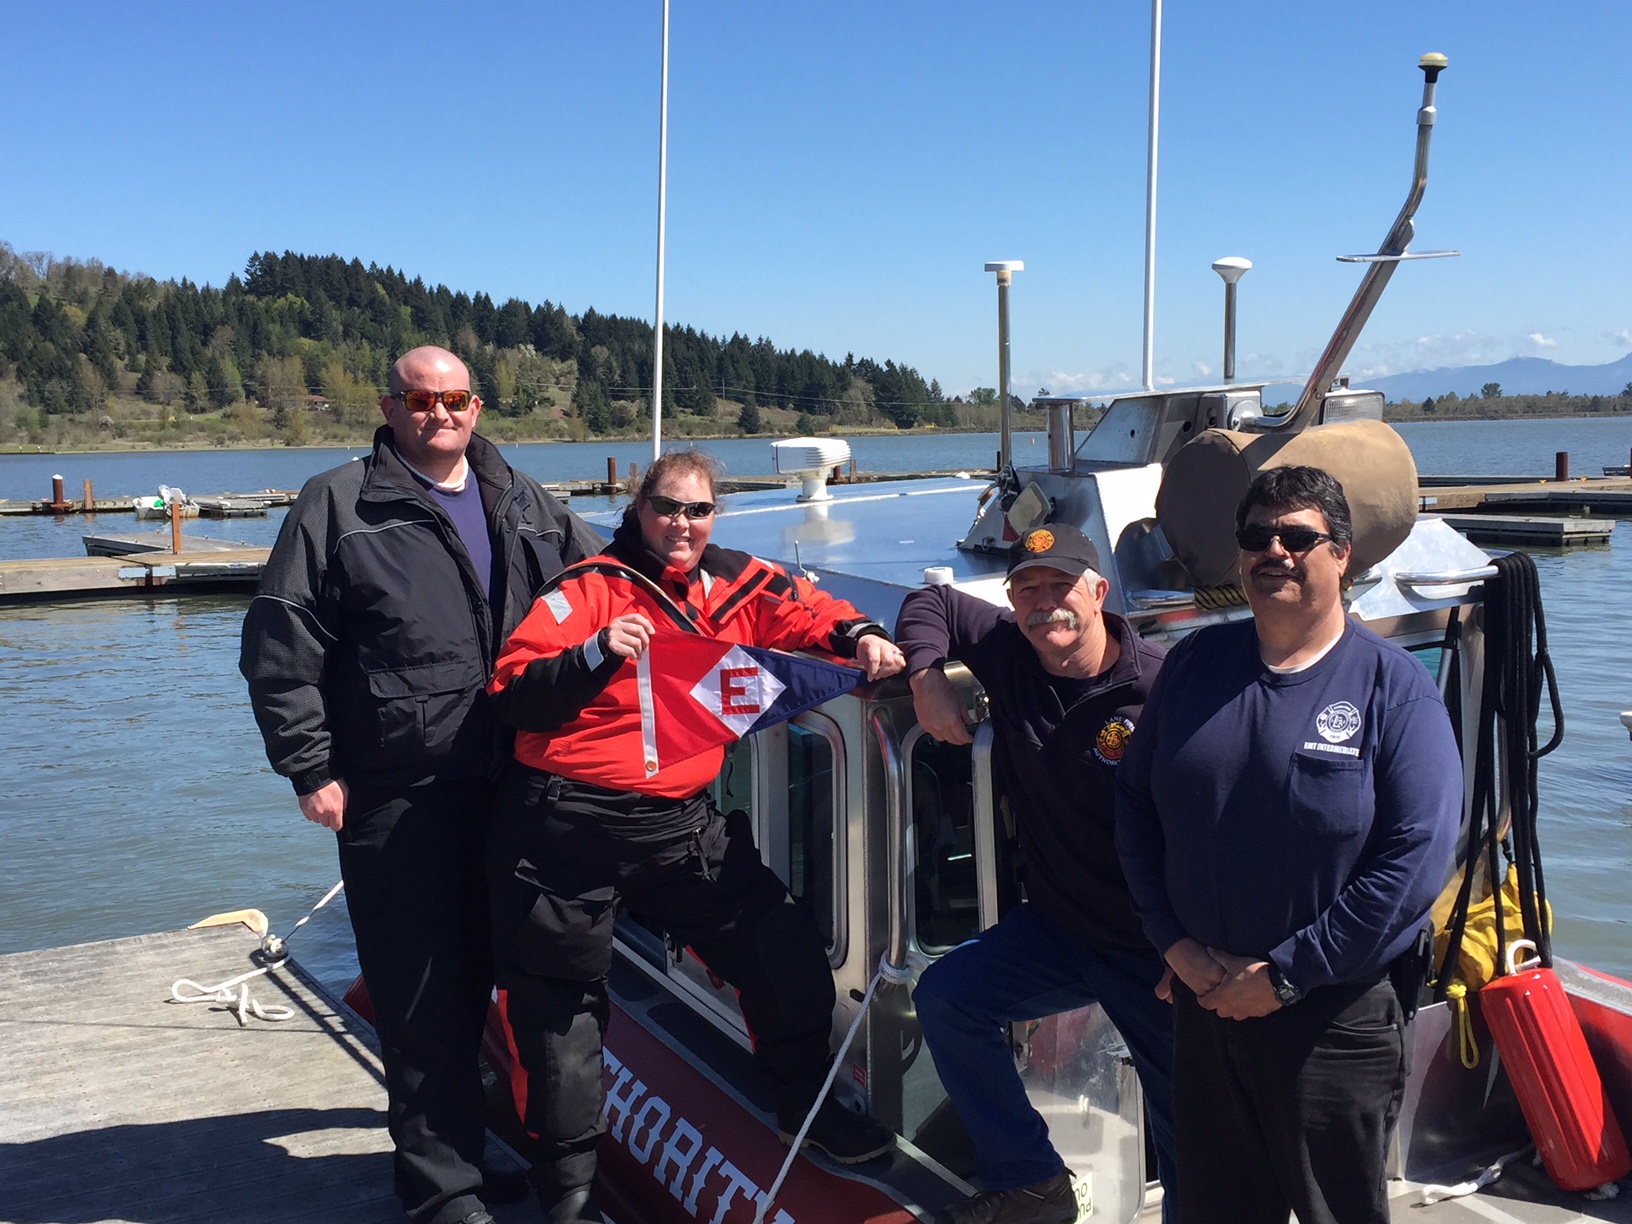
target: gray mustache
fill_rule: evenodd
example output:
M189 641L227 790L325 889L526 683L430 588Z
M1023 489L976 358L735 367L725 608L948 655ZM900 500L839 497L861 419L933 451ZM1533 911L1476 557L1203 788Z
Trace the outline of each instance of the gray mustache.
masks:
M1065 608L1057 608L1052 610L1035 612L1027 618L1027 627L1039 627L1056 623L1062 624L1071 629L1076 629L1080 627L1079 617L1073 612Z

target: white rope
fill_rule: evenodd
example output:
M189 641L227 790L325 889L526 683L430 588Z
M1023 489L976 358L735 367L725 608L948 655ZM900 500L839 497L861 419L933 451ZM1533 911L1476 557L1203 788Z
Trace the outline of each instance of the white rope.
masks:
M759 1198L753 1224L765 1224L766 1215L786 1179L818 1112L827 1098L839 1070L881 981L893 984L905 984L911 980L911 968L893 966L885 956L881 956L878 968L870 981L857 1012L829 1068L826 1078L796 1135L773 1183Z
M286 944L313 916L344 889L343 879L335 884L291 929L288 935L284 937L269 934L263 938L261 949L268 959L274 962L280 962L288 956Z
M171 1000L178 1003L212 1002L236 1005L235 1014L241 1026L245 1026L250 1015L264 1021L282 1021L292 1019L296 1012L286 1005L265 1006L250 999L247 981L270 971L275 965L268 964L212 987L205 987L190 979L179 979L171 986Z
M178 1003L216 1003L234 1005L235 1014L240 1026L246 1026L250 1016L266 1022L286 1021L295 1017L294 1009L285 1005L264 1006L250 998L248 982L281 966L288 958L287 942L319 911L344 889L343 880L338 882L282 937L270 933L262 937L259 953L264 963L257 968L213 986L204 986L191 979L178 979L171 986L171 1001Z
M1450 1185L1430 1184L1421 1187L1423 1196L1417 1206L1428 1206L1444 1200L1471 1195L1500 1179L1506 1165L1526 1155L1531 1150L1528 1146L1503 1156L1482 1171L1473 1179Z

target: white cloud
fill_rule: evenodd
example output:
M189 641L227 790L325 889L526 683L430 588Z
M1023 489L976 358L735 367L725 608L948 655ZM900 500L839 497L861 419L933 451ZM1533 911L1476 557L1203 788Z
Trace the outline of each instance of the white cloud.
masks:
M1205 379L1211 377L1213 373L1213 368L1206 362L1197 361L1193 363L1195 369L1200 377Z
M1528 338L1536 347L1543 348L1556 348L1559 342L1539 332L1529 334Z
M1103 391L1124 391L1138 386L1138 379L1123 367L1112 367L1096 372L1089 373L1060 371L1031 371L1015 378L1014 387L1032 385L1049 388L1055 395L1091 394Z
M1611 343L1626 347L1632 347L1632 328L1624 328L1602 333L1601 338Z

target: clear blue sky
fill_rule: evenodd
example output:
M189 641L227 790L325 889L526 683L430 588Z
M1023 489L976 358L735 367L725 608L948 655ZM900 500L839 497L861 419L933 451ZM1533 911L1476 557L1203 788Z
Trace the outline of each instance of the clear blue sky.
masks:
M11 70L0 117L10 181L0 200L0 240L158 276L220 284L258 248L361 257L461 289L651 318L655 242L659 0L446 5L404 3L132 4L0 0ZM954 392L995 382L994 293L984 260L1025 259L1012 299L1016 392L1132 386L1139 376L1149 7L1143 2L673 0L667 318L714 333L768 335L780 345L906 361ZM1208 264L1228 253L1255 261L1241 289L1241 374L1300 375L1312 364L1360 275L1333 255L1376 250L1408 187L1422 51L1447 53L1428 195L1418 215L1417 249L1460 247L1462 258L1405 266L1390 287L1349 367L1358 376L1535 354L1574 364L1604 363L1632 350L1631 4L1616 0L1541 5L1504 0L1380 0L1347 6L1288 0L1171 0L1166 4L1157 375L1189 383L1219 372L1221 287Z

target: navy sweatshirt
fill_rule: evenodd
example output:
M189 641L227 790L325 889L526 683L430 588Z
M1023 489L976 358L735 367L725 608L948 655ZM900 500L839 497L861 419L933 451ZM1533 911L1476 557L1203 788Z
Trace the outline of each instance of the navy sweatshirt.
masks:
M1120 657L1105 673L1087 680L1060 680L1044 671L1033 648L1015 622L1013 613L944 585L912 591L903 602L895 636L907 659L908 673L956 659L964 663L984 687L990 700L995 734L994 760L1000 788L1010 798L1026 863L1026 898L1044 916L1092 948L1150 953L1115 852L1116 771L1162 659L1162 647L1143 641L1121 617L1105 613L1107 628L1120 645Z
M1300 990L1375 977L1411 944L1448 876L1460 824L1464 775L1447 712L1426 669L1407 653L1353 622L1326 656L1303 672L1276 675L1261 662L1255 625L1250 621L1201 629L1171 652L1118 774L1117 844L1138 911L1153 943L1164 952L1186 935L1228 953L1270 960Z

